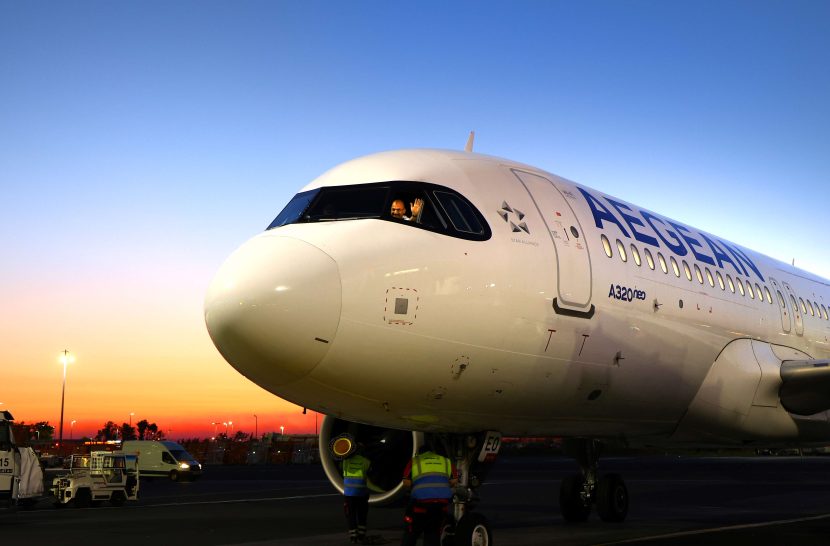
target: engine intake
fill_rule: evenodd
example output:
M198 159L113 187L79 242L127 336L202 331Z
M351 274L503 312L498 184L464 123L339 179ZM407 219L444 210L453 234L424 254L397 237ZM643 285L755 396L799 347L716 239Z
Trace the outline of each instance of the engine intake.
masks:
M369 502L373 504L389 504L403 495L402 475L406 466L423 442L423 433L390 429L355 423L327 416L322 423L319 435L319 451L324 470L329 480L340 493L344 491L342 471L336 456L331 452L330 443L332 439L347 433L363 446L363 455L371 461L371 468L367 477L371 493Z

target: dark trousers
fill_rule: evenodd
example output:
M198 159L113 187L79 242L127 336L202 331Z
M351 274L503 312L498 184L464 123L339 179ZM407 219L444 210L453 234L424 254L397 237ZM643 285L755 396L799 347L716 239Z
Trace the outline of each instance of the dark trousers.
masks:
M369 496L346 496L344 499L344 510L348 525L350 538L360 539L366 535L367 525L368 506Z
M405 518L405 528L401 543L402 546L414 546L422 533L424 538L423 546L440 546L440 539L442 527L446 519L448 503L435 502L412 502L407 508Z

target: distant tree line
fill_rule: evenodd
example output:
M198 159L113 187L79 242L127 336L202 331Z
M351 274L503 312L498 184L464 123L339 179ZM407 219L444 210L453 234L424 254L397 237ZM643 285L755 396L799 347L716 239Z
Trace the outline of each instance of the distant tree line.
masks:
M54 433L54 427L49 425L48 421L41 421L34 423L21 422L12 422L12 429L16 442L25 444L32 440L52 440Z
M95 439L100 441L115 440L119 439L123 441L132 440L163 440L165 437L164 431L159 429L157 423L150 423L145 419L138 422L135 427L125 422L120 425L116 425L113 421L107 421L102 428L96 434Z
M97 433L93 439L100 441L115 440L162 440L166 438L164 431L155 423L150 423L146 419L138 422L135 427L123 422L120 426L111 421L107 421ZM32 441L50 441L55 439L55 427L50 425L48 421L42 421L34 423L21 422L12 424L14 436L17 442L24 445ZM65 434L64 440L68 439Z

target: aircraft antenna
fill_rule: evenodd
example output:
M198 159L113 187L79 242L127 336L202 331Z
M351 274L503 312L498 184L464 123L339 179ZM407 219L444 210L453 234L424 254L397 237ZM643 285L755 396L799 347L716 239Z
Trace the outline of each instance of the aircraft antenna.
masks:
M472 152L473 148L475 133L474 131L471 131L468 138L466 143L465 150L467 152Z

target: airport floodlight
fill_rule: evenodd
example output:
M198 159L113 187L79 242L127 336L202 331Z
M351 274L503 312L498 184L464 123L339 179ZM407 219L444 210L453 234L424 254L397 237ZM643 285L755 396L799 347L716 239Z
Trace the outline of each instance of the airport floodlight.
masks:
M62 449L63 430L65 394L66 372L67 364L74 363L75 357L69 351L65 349L59 358L59 360L63 365L63 371L62 390L61 403L60 424L58 448L59 454Z

